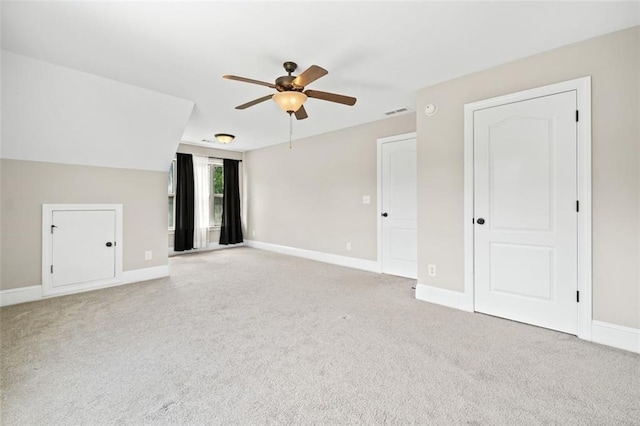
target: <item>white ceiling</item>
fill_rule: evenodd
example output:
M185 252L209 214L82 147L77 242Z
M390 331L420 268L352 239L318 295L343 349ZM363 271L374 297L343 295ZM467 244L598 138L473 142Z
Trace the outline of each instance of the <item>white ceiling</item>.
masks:
M415 108L415 91L438 82L585 39L640 24L640 2L397 2L326 2L318 1L278 2L78 2L2 2L2 47L9 51L175 96L195 101L196 105L183 135L183 140L194 142L213 138L213 133L228 132L238 136L232 145L215 147L244 151L289 140L289 117L270 100L243 111L234 110L234 106L271 93L266 87L221 79L223 74L233 74L271 82L284 73L282 62L289 60L298 62L300 71L315 63L329 70L328 75L311 84L309 88L356 96L359 102L352 107L311 99L305 104L309 116L308 120L294 122L294 139L318 134L384 118L383 112L405 106Z

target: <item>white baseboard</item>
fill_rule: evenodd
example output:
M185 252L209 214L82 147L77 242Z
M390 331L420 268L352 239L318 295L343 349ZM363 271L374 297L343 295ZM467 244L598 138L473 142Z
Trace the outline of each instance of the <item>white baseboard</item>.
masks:
M453 308L469 312L473 312L473 303L469 301L467 295L464 293L430 286L418 283L416 286L416 290L415 295L416 299Z
M42 299L42 286L38 285L34 285L36 286L31 286L5 290L0 291L0 306L6 306L28 302Z
M98 287L87 287L77 291L67 293L53 294L46 297L43 297L42 286L38 285L0 291L0 306L6 306L35 301L43 299L94 290L123 285L144 281L161 278L169 276L169 265L161 265L161 266L139 269L123 272L123 280L114 282Z
M127 271L123 271L123 279L125 284L144 281L166 277L170 275L169 264L159 266L146 268Z
M240 247L244 246L244 243L241 243L229 245L222 245L218 243L208 243L207 247L199 248L195 248L190 250L180 251L174 251L174 247L170 246L168 255L171 257L178 256L184 254L204 252L227 249L231 248Z
M594 320L592 323L592 333L591 340L596 343L614 347L637 353L640 353L640 329L632 328L604 322Z
M380 266L378 262L374 261L338 255L285 246L251 240L245 240L243 245L250 247L308 259L367 271L380 273Z
M632 328L604 322L592 320L591 337L591 341L601 344L637 353L640 353L640 329ZM469 312L473 312L473 303L468 300L467 296L463 293L429 286L422 284L417 284L415 295L416 299L453 308Z

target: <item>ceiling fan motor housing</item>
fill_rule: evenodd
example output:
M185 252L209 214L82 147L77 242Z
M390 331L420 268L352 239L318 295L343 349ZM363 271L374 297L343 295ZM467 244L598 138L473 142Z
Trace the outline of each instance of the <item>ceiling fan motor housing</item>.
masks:
M277 90L281 92L284 91L302 91L305 87L293 83L297 76L289 75L287 76L282 76L276 79L275 84Z

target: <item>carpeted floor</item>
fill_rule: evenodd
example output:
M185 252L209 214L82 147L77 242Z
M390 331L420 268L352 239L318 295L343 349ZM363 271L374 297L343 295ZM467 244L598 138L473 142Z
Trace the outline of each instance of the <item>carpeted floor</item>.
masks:
M585 342L568 335L487 316L466 313L414 300L411 280L365 272L247 248L239 248L171 258L171 278L1 308L2 418L4 425L201 424L500 424L623 425L640 424L640 355Z

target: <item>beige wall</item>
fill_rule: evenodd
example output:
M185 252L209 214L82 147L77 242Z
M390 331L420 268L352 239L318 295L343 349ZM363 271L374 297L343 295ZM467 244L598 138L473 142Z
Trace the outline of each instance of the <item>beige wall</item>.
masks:
M286 143L245 153L245 173L248 191L246 202L248 213L246 239L371 260L377 260L376 202L376 175L377 138L415 131L415 114L407 114L292 142L293 149ZM362 195L371 195L371 205L362 204ZM346 242L352 242L352 251L346 251Z
M640 327L640 302L638 269L640 220L639 209L639 134L640 27L606 35L432 86L417 93L417 108L420 112L427 103L438 103L439 113L433 117L417 114L419 185L419 283L463 292L464 257L463 249L463 105L475 101L584 76L592 75L593 181L593 299L594 319L631 327ZM428 277L427 264L437 264L438 277Z
M1 159L1 196L0 203L2 223L1 243L4 248L0 262L2 266L0 286L2 290L41 284L42 204L49 203L61 204L96 203L123 204L123 262L125 271L168 264L168 252L166 242L166 202L167 174L163 172L59 164L16 160ZM145 262L143 253L147 250L153 250L153 259Z

